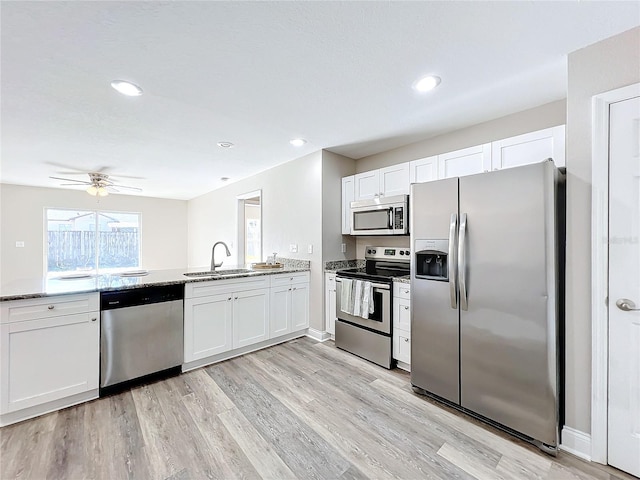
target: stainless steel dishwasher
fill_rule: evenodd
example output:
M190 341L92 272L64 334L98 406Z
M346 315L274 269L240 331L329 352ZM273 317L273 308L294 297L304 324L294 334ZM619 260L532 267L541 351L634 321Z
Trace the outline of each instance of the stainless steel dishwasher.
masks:
M129 290L101 293L101 362L100 395L108 394L137 382L180 373L180 369L183 362L183 309L184 285L173 285L137 288Z

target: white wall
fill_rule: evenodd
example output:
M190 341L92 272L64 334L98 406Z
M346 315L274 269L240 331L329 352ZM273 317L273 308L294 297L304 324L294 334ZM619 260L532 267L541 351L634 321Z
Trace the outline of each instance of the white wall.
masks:
M0 282L4 284L17 279L42 277L44 273L45 251L44 231L45 227L44 212L48 207L73 209L136 212L141 213L141 241L142 267L152 269L185 268L187 261L187 201L122 195L111 195L104 197L97 203L96 198L82 191L0 184L0 257L2 261L0 265ZM25 241L24 249L15 247L16 241Z
M567 135L567 260L566 297L566 395L565 424L582 432L590 432L591 383L591 217L592 163L591 159L592 131L592 119L591 102L594 95L619 88L640 81L640 27L610 38L570 54L568 60Z
M310 326L323 331L323 316L322 211L322 152L319 151L296 160L286 163L188 201L188 223L189 227L188 260L190 266L209 266L212 244L217 241L224 241L231 247L232 255L229 260L237 258L237 196L262 189L263 260L274 252L283 257L311 260L310 311ZM289 244L298 244L298 253L289 252ZM309 254L307 249L309 244L313 245L313 253Z
M357 258L356 253L356 242L353 236L347 235L342 236L342 177L349 176L355 172L355 160L327 151L322 151L322 223L323 245L323 261L353 259ZM346 252L342 253L341 246L344 242L346 246Z

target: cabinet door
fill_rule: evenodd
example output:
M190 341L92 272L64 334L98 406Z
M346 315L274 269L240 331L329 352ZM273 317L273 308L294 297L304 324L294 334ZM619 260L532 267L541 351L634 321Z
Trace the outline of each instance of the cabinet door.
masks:
M189 362L225 352L232 349L233 338L232 333L232 294L225 294L185 300L184 333L184 361Z
M347 235L351 233L350 203L355 200L355 193L354 189L355 181L353 174L352 176L342 178L342 234Z
M290 282L288 285L280 286L271 288L270 309L270 337L274 338L291 332L291 296L292 288Z
M385 196L409 194L410 178L410 173L409 162L404 163L383 168L379 170L380 182L380 193Z
M377 198L380 194L380 183L379 170L372 170L374 171L365 172L354 175L355 187L355 200L361 200Z
M561 167L565 165L565 125L559 126L525 134L498 141L492 143L492 169L496 170L540 162L552 157L557 167Z
M328 333L335 335L336 305L336 295L335 274L327 273L325 281L325 328Z
M292 332L308 328L309 326L309 284L294 284L292 288L291 297Z
M444 154L438 156L438 168L439 178L449 178L485 172L491 170L491 143L481 145L460 150Z
M402 331L394 332L393 339L393 358L404 363L409 364L411 363L411 338Z
M1 344L2 382L0 412L7 413L42 404L99 388L99 338L100 332L99 311L58 317L3 324L0 331Z
M410 183L422 183L438 179L438 155L411 161L410 164Z
M394 298L394 314L393 318L394 324L394 328L398 328L410 332L411 326L410 301L403 299L398 299Z
M239 292L234 294L233 307L233 348L237 348L249 345L269 339L269 299L270 293L269 288L249 291Z

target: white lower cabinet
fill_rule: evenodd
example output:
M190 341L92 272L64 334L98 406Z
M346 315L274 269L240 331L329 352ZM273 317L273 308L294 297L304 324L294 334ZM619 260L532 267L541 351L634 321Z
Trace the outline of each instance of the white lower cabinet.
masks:
M325 327L328 334L335 335L336 307L336 273L325 273Z
M269 301L270 293L268 289L261 289L241 292L234 294L233 307L233 348L239 348L266 340L270 338L269 325Z
M271 296L271 313L270 318L271 334L271 338L277 337L289 333L307 328L309 325L309 276L307 272L300 274L294 274L274 275L272 279Z
M53 297L3 302L0 329L0 425L5 425L94 398L98 397L100 342L99 301L98 294Z
M196 298L185 299L184 334L184 362L190 362L225 352L233 348L233 300L232 293Z
M411 317L410 294L410 284L397 282L394 282L393 291L393 358L398 361L398 366L406 370L410 370L411 358Z

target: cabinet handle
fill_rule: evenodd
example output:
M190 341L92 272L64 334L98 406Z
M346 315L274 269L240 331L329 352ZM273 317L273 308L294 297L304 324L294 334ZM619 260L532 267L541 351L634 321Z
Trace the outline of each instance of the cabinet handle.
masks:
M293 288L289 288L288 291L291 291L292 289Z
M297 288L295 287L293 288L294 292Z
M404 290L405 295L406 294L409 294L410 292L410 290Z
M238 300L238 297L236 295L235 300Z
M404 306L405 311L406 310L409 310L410 307L408 306Z
M54 305L50 305L46 308L48 308L48 310L53 310L55 308Z
M228 297L229 302L231 299L232 301L232 297Z
M404 338L405 343L406 342L409 342L409 339L408 338Z
M91 321L93 322L97 321L97 318L92 318Z
M293 281L293 277L292 278L291 276L290 281Z

